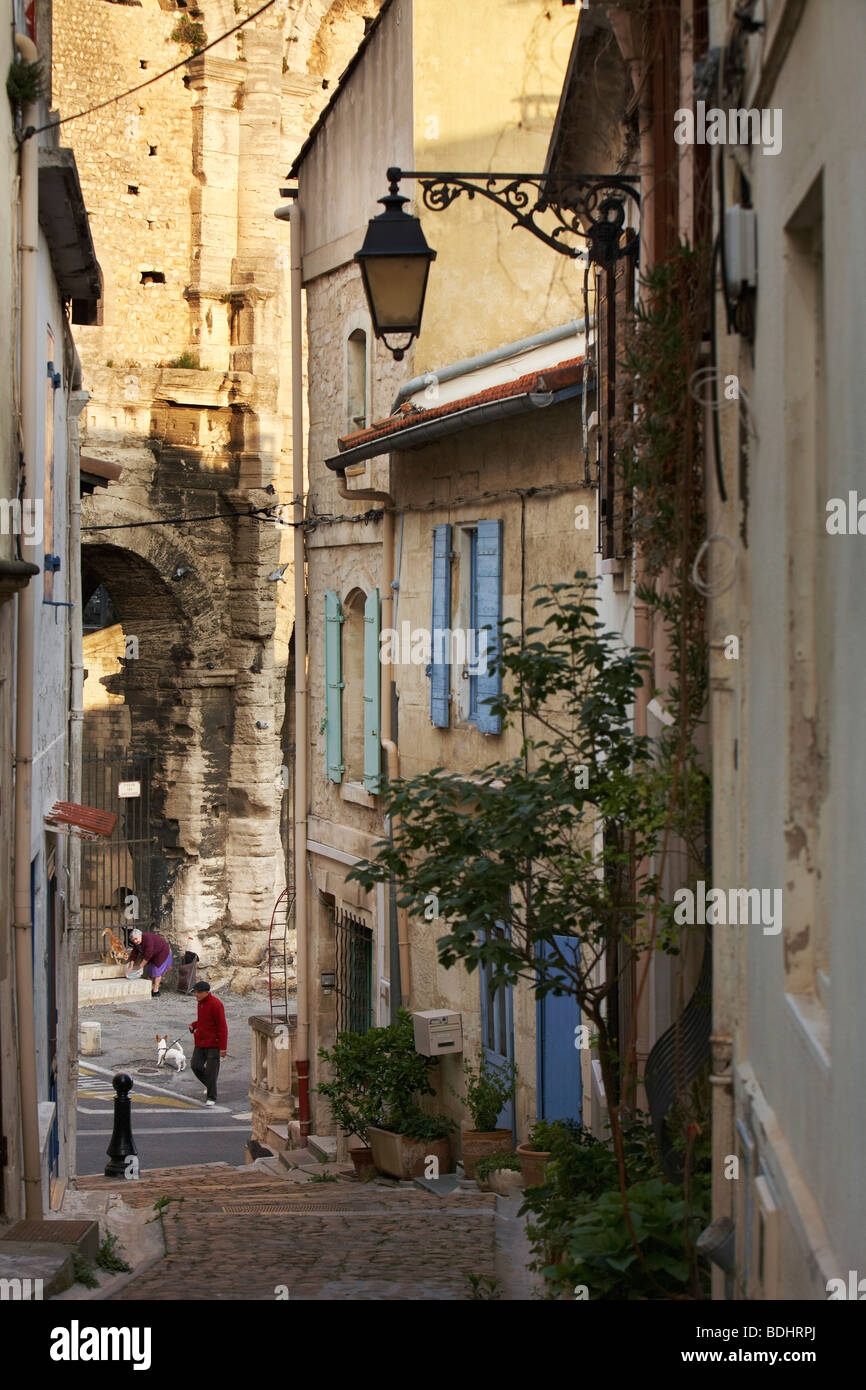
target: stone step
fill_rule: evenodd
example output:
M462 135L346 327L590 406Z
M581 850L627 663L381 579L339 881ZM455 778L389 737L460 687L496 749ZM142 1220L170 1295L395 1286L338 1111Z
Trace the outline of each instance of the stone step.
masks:
M337 1157L337 1141L336 1136L323 1136L311 1134L308 1139L308 1147L311 1153L318 1159L324 1162L335 1162Z
M79 965L79 984L93 980L124 978L126 967L123 963L91 963Z
M96 1004L121 998L138 997L142 998L149 997L151 992L151 982L145 979L131 980L124 979L122 971L120 977L79 981L79 1005Z
M75 1220L49 1217L45 1220L24 1220L16 1222L0 1240L0 1277L23 1282L12 1285L22 1298L39 1299L50 1298L70 1287L75 1281L73 1269L73 1255L77 1250L91 1265L95 1260L99 1246L99 1223L91 1219ZM29 1292L25 1281L30 1281Z
M39 1301L50 1298L72 1286L74 1279L72 1251L68 1245L43 1242L37 1243L12 1241L7 1239L0 1241L0 1277L4 1282L3 1287L9 1290L8 1296L26 1301Z
M277 1155L289 1147L288 1125L278 1123L272 1123L268 1126L264 1143Z

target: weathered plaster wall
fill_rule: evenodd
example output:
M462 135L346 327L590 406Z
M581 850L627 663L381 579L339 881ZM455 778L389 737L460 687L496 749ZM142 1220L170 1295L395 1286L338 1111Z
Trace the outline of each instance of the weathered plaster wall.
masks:
M412 0L414 71L414 162L410 167L424 171L464 171L543 172L579 10L537 0L514 4L483 0L449 7L446 26L438 0ZM414 357L414 372L432 371L456 356L471 356L583 314L583 273L581 264L550 249L522 229L514 229L512 217L483 198L462 196L443 213L418 208L425 236L438 253L429 280L422 327ZM489 62L479 57L481 35L489 35Z
M766 935L757 925L723 929L733 936L716 944L716 1029L733 1037L734 1117L756 1140L755 1162L771 1184L782 1227L778 1286L768 1297L825 1299L827 1279L862 1267L866 1214L861 1158L866 1130L862 983L866 970L861 862L866 772L862 734L862 536L827 534L827 501L862 491L863 394L859 381L863 339L864 262L852 236L864 225L863 87L857 55L866 41L866 11L852 0L831 7L805 6L778 75L772 82L755 67L742 105L779 109L783 118L781 151L768 158L758 148L741 150L757 214L759 271L756 340L719 365L738 376L754 427L747 443L747 475L728 464L729 501L714 500L708 528L749 542L737 546L736 584L711 609L713 641L735 632L741 641L738 662L715 655L718 716L714 725L714 870L716 883L783 890L783 931ZM747 1249L743 1205L737 1212L739 1269L757 1270L758 1231ZM738 457L732 410L723 447L726 460Z

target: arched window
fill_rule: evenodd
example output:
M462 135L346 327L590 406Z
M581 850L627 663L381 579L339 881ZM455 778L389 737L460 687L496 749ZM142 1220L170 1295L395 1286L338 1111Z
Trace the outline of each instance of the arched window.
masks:
M349 336L347 343L347 429L352 432L366 428L367 423L367 335L363 329L355 329Z

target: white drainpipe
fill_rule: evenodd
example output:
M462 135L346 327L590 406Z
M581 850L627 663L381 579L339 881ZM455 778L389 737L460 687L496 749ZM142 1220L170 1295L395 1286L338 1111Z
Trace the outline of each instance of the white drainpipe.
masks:
M15 729L14 884L14 940L18 1050L25 1214L28 1220L41 1220L43 1215L34 1016L33 931L31 904L31 830L34 718L34 680L35 578L18 593ZM36 471L36 424L39 405L36 364L36 342L38 303L38 139L33 135L23 141L20 152L20 350L22 437L26 474L26 498L35 498L34 479ZM16 46L26 61L33 62L39 55L34 45L22 35L16 35ZM23 130L39 126L39 106L31 103L23 112Z

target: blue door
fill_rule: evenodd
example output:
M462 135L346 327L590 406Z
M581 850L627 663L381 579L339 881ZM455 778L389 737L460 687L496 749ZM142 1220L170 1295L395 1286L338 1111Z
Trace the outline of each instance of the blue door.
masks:
M539 1004L541 1045L539 1051L539 1115L547 1120L566 1119L582 1120L582 1084L580 1039L581 1011L572 995L555 996L549 993ZM577 948L574 937L558 936L555 940L557 949L565 956L573 956Z
M482 964L480 969L481 997L482 1047L484 1057L491 1068L495 1068L513 1060L513 991L509 985L495 989L490 985L490 968ZM514 1101L509 1099L497 1118L497 1128L514 1129ZM506 936L506 928L504 923L497 923L489 935Z

